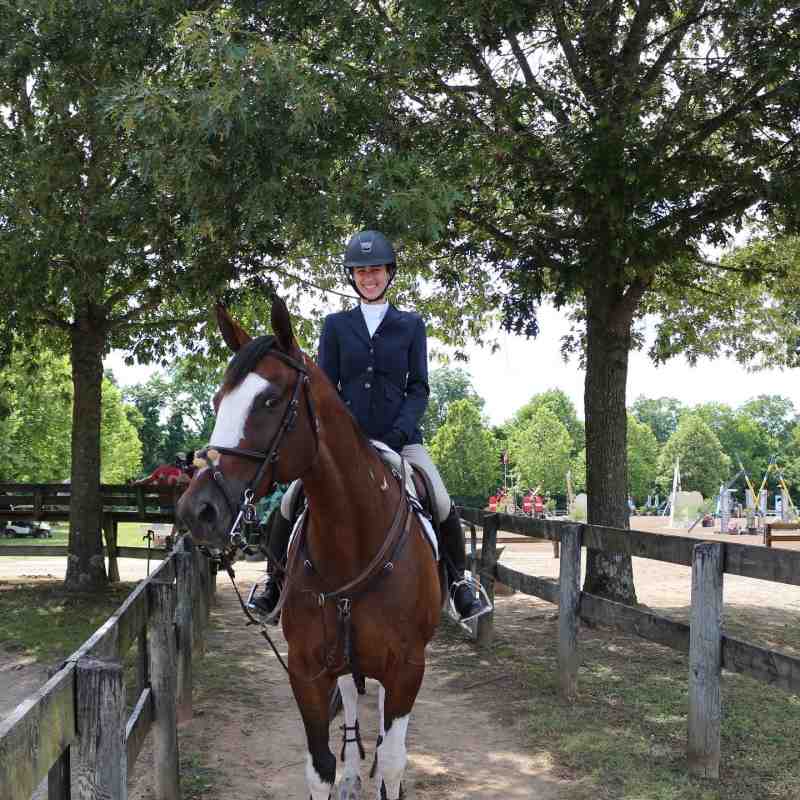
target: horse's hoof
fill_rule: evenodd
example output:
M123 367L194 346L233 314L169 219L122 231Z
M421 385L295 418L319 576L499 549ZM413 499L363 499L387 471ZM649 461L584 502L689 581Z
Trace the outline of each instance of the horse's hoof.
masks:
M380 791L379 800L388 800L385 784L382 780ZM399 796L400 800L402 800L404 796L404 792L402 783L401 782Z
M341 780L336 793L336 800L361 800L361 796L362 782L360 776L349 776Z

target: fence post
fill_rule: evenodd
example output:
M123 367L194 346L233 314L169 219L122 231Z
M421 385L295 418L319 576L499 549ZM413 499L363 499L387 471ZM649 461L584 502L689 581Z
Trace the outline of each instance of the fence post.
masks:
M176 655L174 622L176 602L174 585L153 580L149 585L151 613L148 634L150 683L153 694L153 748L155 796L157 800L180 800L176 706Z
M496 546L498 523L498 518L496 514L487 514L483 516L482 533L482 547L479 573L482 586L488 595L490 602L494 605L495 569L497 559ZM494 625L494 610L478 617L477 636L477 643L483 647L489 646L493 643Z
M48 773L48 791L47 796L48 800L70 800L70 747L67 747L50 769ZM48 679L53 677L60 669L60 665L48 669Z
M559 586L559 630L558 651L560 683L562 696L568 700L574 699L577 694L577 677L579 660L577 647L578 617L580 597L581 543L581 525L567 524L561 528L561 536Z
M91 658L81 658L76 665L76 725L80 738L70 746L71 780L71 795L74 800L124 800L127 796L127 752L125 740L125 693L123 669L119 663Z
M719 543L701 543L694 547L693 552L690 627L688 719L688 760L690 774L710 778L719 778L721 711L721 636L723 584L723 545Z
M177 682L177 722L189 721L192 717L192 691L193 683L192 660L194 634L193 627L194 607L196 592L196 581L195 556L193 544L184 537L173 555L176 560L176 592L177 596L175 620L176 624Z
M111 512L107 512L103 514L103 529L105 538L108 562L108 581L114 583L120 582L120 578L117 554L117 522L115 521Z

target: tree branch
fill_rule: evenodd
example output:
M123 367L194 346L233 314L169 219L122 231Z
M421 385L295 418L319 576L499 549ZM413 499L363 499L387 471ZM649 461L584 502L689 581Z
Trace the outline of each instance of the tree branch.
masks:
M596 100L597 89L580 67L578 57L574 48L564 21L564 3L560 0L550 0L550 6L559 44L566 58L574 79L586 97L592 101Z
M560 123L565 126L569 125L569 118L563 106L555 93L546 91L537 81L532 71L529 63L521 47L517 38L513 33L504 32L523 75L527 86L539 99L547 109L551 111Z

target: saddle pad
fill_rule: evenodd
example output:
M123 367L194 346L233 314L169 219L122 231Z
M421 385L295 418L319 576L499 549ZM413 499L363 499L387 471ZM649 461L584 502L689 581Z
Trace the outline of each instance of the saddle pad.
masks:
M429 520L419 509L416 505L412 503L412 510L417 516L417 518L433 550L436 561L439 561L438 545L435 533ZM301 529L304 519L308 511L306 507L298 518L292 530L288 547L291 548L298 533Z

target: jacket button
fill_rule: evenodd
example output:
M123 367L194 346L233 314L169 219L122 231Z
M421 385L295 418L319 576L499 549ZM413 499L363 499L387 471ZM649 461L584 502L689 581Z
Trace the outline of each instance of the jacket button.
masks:
M372 372L373 371L373 367L372 366L368 366L367 369L368 372Z
M364 384L364 388L369 389L371 388L371 383L367 382Z

